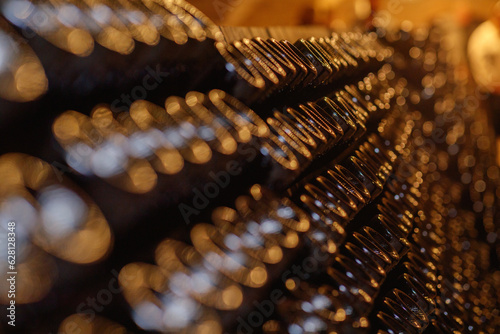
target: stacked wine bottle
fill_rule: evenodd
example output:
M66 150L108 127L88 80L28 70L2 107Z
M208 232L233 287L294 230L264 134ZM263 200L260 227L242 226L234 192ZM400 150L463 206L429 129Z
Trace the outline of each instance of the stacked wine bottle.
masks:
M451 45L439 45L446 33L442 27L393 33L382 30L338 33L325 28L219 28L195 8L182 0L62 1L6 1L2 8L0 44L13 45L10 63L0 69L4 89L0 93L0 105L5 105L3 132L17 135L16 142L4 141L0 148L0 229L16 225L16 329L21 332L136 333L494 333L498 328L498 295L500 291L497 250L500 169L494 164L493 135L487 127L487 109L470 79L447 57ZM0 303L9 304L7 279L0 284ZM2 258L0 267L7 276L9 262Z

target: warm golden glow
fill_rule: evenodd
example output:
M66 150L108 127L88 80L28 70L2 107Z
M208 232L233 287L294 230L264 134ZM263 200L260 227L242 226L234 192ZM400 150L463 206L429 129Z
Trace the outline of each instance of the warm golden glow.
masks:
M104 333L117 334L126 334L128 329L116 323L101 316L95 316L97 317L90 322L88 316L81 314L73 314L62 321L59 327L58 332L68 334L72 332L76 329L79 333L84 334Z
M56 217L57 213L50 211L43 211L45 207L44 203L47 203L47 210L63 209L66 205L73 205L74 212L66 218L58 223L65 232L59 235L51 232L48 226L55 223L42 219L44 225L35 227L32 241L47 252L64 260L77 263L91 263L102 259L108 252L112 244L112 234L107 222L98 207L86 195L67 180L61 185L51 166L39 159L22 154L7 154L0 157L0 169L6 172L0 177L9 177L8 182L1 182L3 190L0 194L0 202L4 201L21 190L29 189L45 196L39 197L42 217ZM79 212L81 216L73 216Z
M2 58L0 61L0 98L12 101L25 102L35 100L45 93L48 87L48 82L43 68L39 60L31 48L7 25L0 21L0 47L3 51Z

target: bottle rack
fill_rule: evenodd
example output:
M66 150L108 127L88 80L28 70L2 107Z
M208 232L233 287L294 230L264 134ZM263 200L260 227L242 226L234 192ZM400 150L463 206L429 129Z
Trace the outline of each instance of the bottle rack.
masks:
M0 146L0 217L18 223L18 328L22 331L104 333L112 332L217 333L494 333L498 322L498 301L490 297L499 292L496 247L500 169L494 165L493 134L486 124L487 111L470 78L459 73L447 47L438 43L447 31L438 25L427 31L358 31L338 33L322 27L229 28L215 26L208 18L185 1L156 1L24 3L20 6L8 0L0 16L1 42L19 46L10 52L19 60L0 70L7 89L0 93L0 105L5 106L2 129L8 138ZM31 77L19 75L27 64L38 71Z

